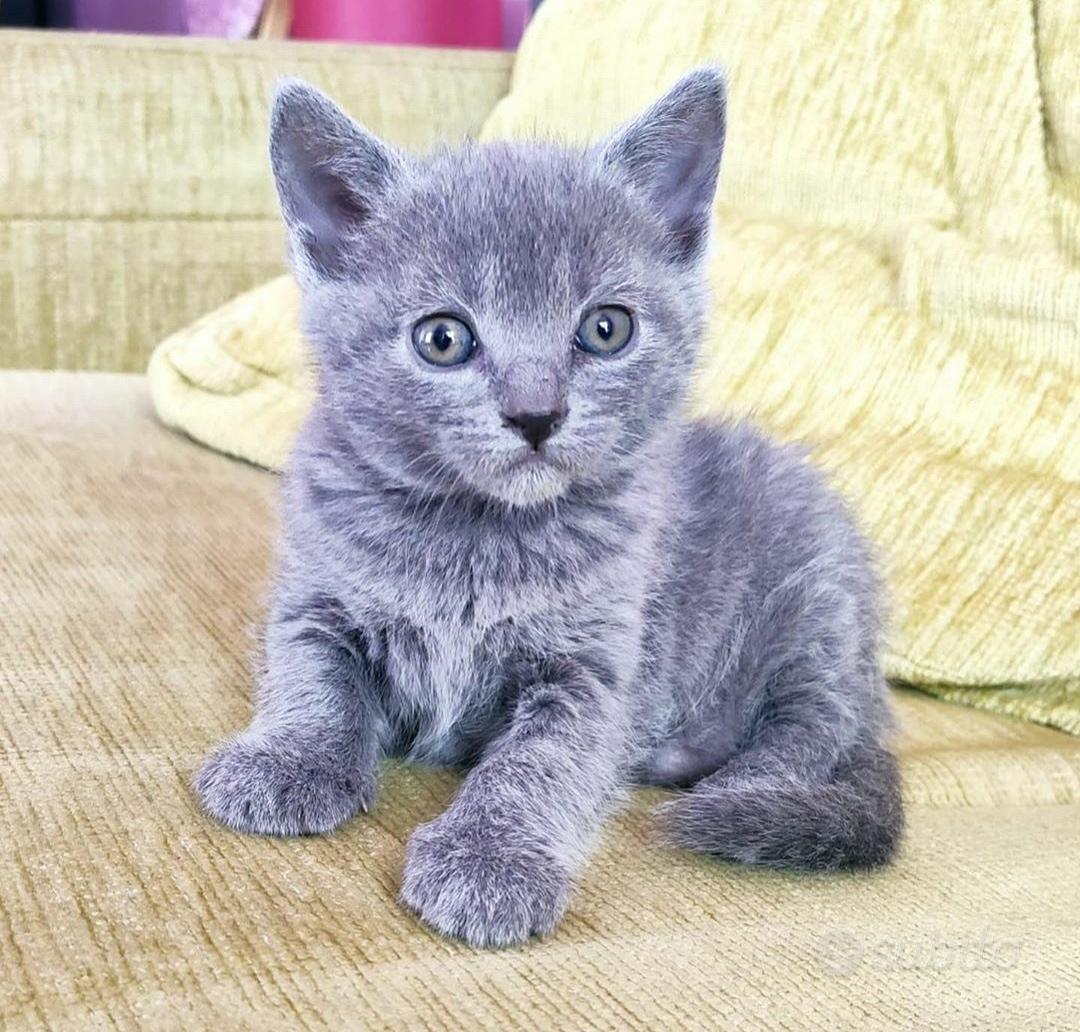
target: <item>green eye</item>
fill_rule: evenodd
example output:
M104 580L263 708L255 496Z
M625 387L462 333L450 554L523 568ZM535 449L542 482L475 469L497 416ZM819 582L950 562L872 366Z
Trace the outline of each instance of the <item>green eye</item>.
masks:
M413 327L412 336L414 346L419 355L430 364L443 367L458 365L468 361L475 349L475 337L471 328L461 319L445 314L437 314L422 319Z
M605 356L612 355L624 348L632 338L634 330L634 320L630 312L621 306L609 305L596 308L589 312L582 321L575 334L575 342L577 346L588 353Z

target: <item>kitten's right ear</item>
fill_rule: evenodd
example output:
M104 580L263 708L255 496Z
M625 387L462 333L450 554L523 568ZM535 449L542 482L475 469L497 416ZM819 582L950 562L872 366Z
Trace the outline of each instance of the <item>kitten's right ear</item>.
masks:
M298 278L335 279L347 274L349 244L358 237L364 224L403 171L403 158L349 118L326 95L299 79L285 79L278 85L273 101L270 122L270 158L283 216L290 234L290 253Z
M705 66L685 76L641 116L616 132L603 146L604 162L620 171L653 207L668 225L673 254L682 261L698 259L708 235L709 221L726 135L726 76L719 67Z

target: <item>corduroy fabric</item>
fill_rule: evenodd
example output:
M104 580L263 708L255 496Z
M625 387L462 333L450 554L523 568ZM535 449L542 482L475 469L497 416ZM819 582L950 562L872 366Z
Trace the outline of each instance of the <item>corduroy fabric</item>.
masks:
M896 867L872 875L802 876L756 871L664 849L653 838L648 811L663 794L640 791L609 831L563 926L547 941L500 953L475 952L427 932L394 901L409 830L444 807L456 783L451 774L392 766L375 811L326 838L281 840L240 837L200 815L186 783L206 749L249 717L251 637L273 560L275 477L196 446L156 423L142 378L98 373L0 373L0 898L0 1025L13 1029L161 1028L614 1029L1074 1028L1080 1002L1080 890L1080 740L1042 728L900 692L901 752L911 827Z
M274 81L285 74L302 76L341 98L373 129L404 148L473 133L508 86L510 55L487 52L0 31L0 298L0 366L142 371L152 347L164 336L284 267L284 241L266 155L267 108Z
M515 66L512 87L483 129L485 137L543 135L578 141L596 137L639 109L681 73L707 60L725 63L731 76L730 128L720 190L712 320L691 406L698 415L748 414L782 439L804 441L853 503L882 554L896 606L886 662L889 675L962 702L1080 732L1080 139L1080 16L1069 0L955 0L854 5L838 0L761 4L753 0L547 0L528 30ZM162 418L217 448L279 466L309 401L294 324L295 288L283 281L227 307L199 327L197 346L182 333L163 343L149 374ZM256 304L281 315L270 340L286 371L222 393L215 364L262 369L266 333L245 334L245 310Z

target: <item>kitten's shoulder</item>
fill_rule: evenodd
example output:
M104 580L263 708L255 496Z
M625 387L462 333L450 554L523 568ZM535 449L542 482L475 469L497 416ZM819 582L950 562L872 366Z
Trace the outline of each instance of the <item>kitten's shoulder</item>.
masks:
M773 439L749 422L730 420L691 420L684 425L680 446L680 455L683 466L689 473L732 486L743 479L755 480L790 473L796 476L803 470L812 478L818 476L808 462L809 450L799 444L783 443Z
M828 484L824 475L810 460L809 449L801 444L780 443L746 421L690 421L685 426L680 446L679 475L683 497L692 512L741 514L742 520L757 524L763 517L768 521L808 523L817 519L847 520L846 508L838 495Z

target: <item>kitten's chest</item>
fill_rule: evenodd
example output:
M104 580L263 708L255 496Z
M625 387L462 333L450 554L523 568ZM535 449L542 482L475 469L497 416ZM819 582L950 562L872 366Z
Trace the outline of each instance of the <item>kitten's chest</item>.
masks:
M477 741L484 741L502 718L505 702L502 672L506 655L514 650L512 625L483 628L460 621L433 621L420 626L406 619L388 621L382 632L386 685L384 702L393 751L420 760L449 764L465 760Z
M353 554L334 571L337 585L359 610L384 616L424 630L425 639L438 644L439 652L454 662L496 628L537 617L551 617L569 609L589 577L572 578L561 568L560 555L553 550L542 563L525 564L518 553L492 556L492 550L466 549L456 542L426 541L423 552L411 551L411 542L389 556L369 553Z

